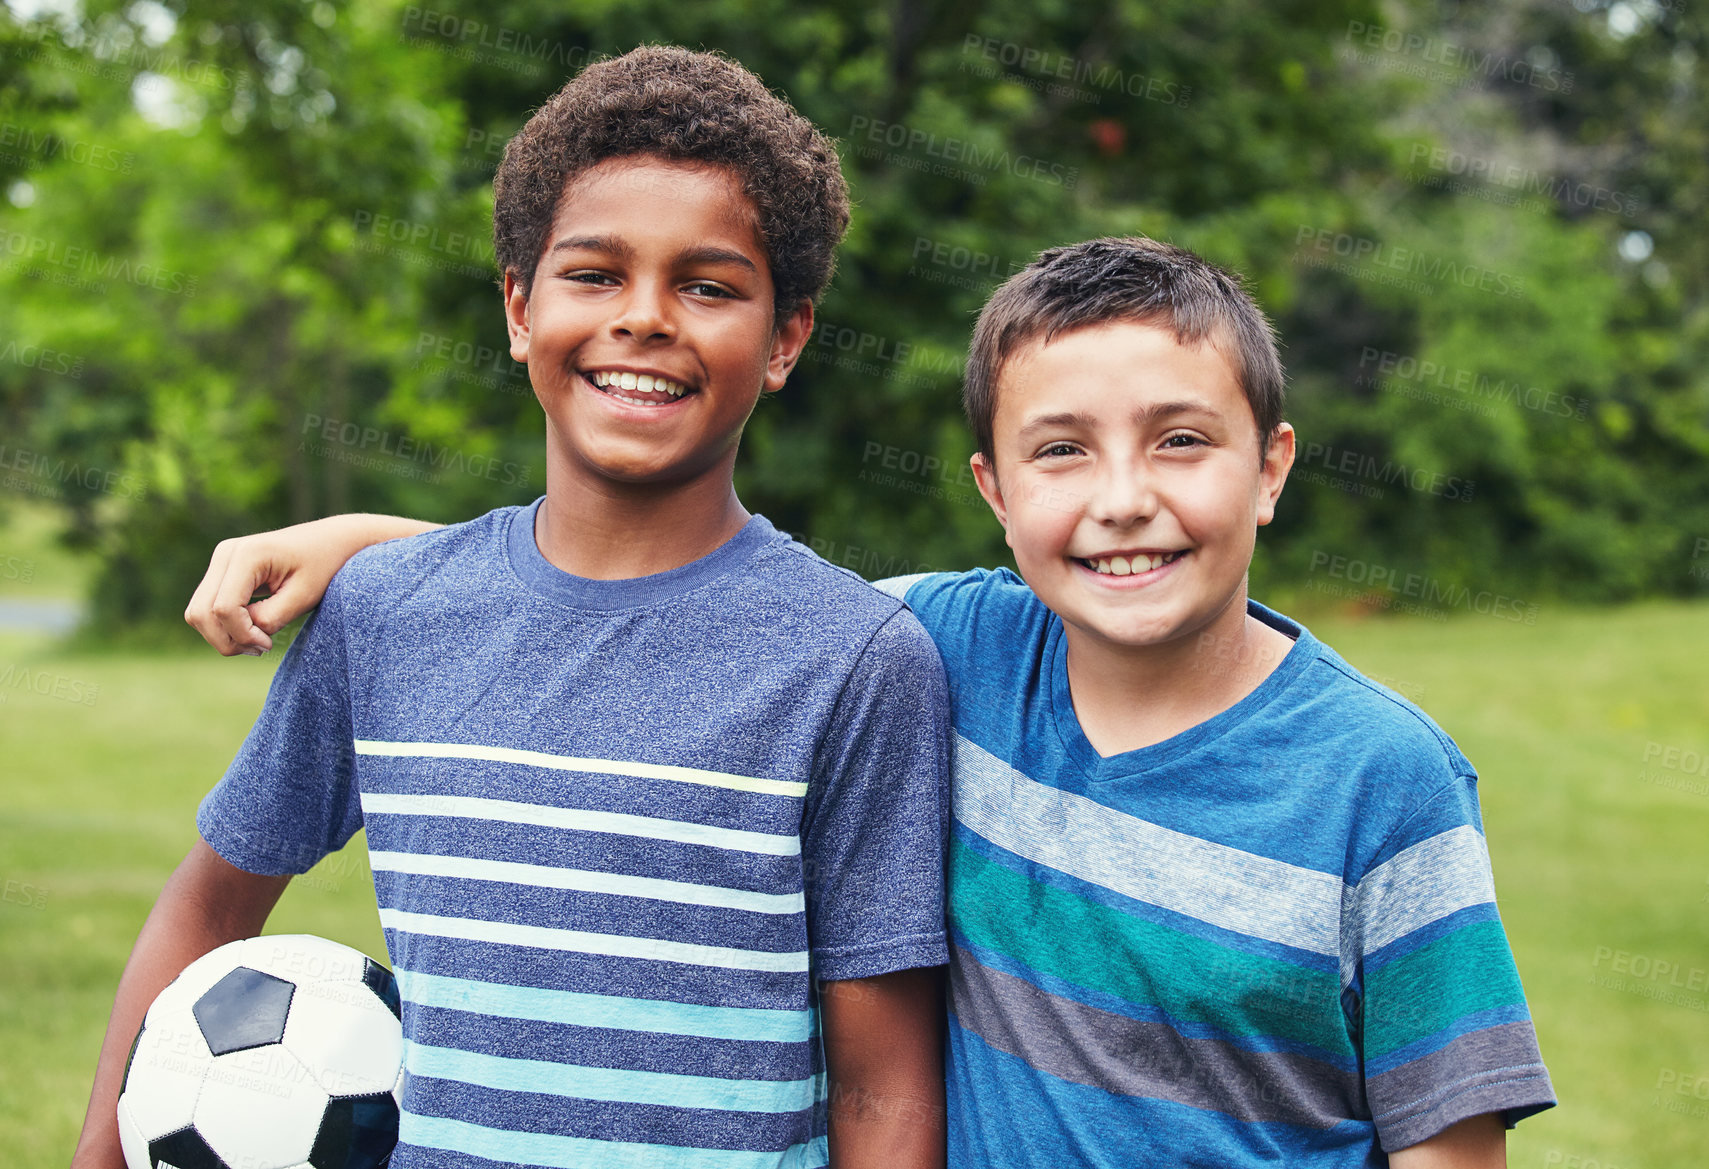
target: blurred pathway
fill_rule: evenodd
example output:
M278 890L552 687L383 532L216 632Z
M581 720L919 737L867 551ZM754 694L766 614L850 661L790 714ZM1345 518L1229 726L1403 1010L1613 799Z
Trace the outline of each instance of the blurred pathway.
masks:
M82 616L82 606L75 600L56 598L0 598L0 632L28 632L54 634L64 634L75 628Z

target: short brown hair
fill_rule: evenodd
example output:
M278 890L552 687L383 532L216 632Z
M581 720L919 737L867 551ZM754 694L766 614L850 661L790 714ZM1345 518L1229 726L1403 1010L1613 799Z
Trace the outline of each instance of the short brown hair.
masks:
M981 311L974 332L964 383L964 405L981 454L994 460L993 428L998 380L1006 363L1022 346L1040 338L1046 344L1068 331L1118 321L1166 324L1179 344L1190 345L1209 339L1231 363L1257 423L1261 453L1282 419L1284 376L1273 328L1236 276L1186 250L1143 237L1108 237L1048 250L1000 286Z
M771 269L776 323L780 324L804 301L816 301L830 280L836 248L849 222L848 193L835 148L819 131L743 66L719 54L668 46L641 46L621 56L592 63L547 101L508 144L495 178L494 246L499 269L514 273L525 291L530 288L558 207L569 184L584 171L612 158L640 156L724 166L735 172L758 213L757 229Z

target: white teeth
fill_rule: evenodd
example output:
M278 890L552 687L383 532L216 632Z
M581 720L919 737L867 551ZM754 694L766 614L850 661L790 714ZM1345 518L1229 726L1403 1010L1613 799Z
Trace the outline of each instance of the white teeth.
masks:
M1162 554L1140 554L1129 556L1116 556L1082 560L1098 574L1123 576L1139 574L1154 570L1178 557L1180 553Z
M685 386L658 375L641 374L613 371L593 371L586 375L591 382L601 388L630 389L646 392L666 392L674 398L683 396L688 391Z

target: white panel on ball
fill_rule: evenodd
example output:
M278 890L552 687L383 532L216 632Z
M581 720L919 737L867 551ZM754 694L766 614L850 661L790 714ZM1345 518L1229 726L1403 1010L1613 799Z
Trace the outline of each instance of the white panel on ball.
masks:
M150 1019L136 1045L123 1095L145 1141L190 1125L212 1057L187 1006L183 1010L149 1011Z
M245 940L243 944L242 965L298 983L320 980L361 982L367 962L366 956L352 948L312 935L268 935Z
M326 1092L340 1096L391 1091L404 1053L398 1020L381 1000L365 983L305 983L297 988L282 1043L314 1071Z
M295 1056L277 1044L216 1058L210 1068L195 1114L195 1127L228 1164L242 1164L248 1169L279 1169L308 1159L329 1097Z

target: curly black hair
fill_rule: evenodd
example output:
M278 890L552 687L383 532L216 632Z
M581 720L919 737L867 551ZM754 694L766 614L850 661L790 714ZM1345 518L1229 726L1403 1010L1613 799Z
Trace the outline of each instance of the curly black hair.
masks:
M774 292L774 321L780 325L804 301L817 301L832 276L835 250L850 220L848 193L834 146L814 126L740 64L719 54L663 45L639 47L623 55L590 64L543 105L508 144L495 178L494 244L496 262L526 289L530 288L561 198L576 176L609 159L639 155L725 166L737 174L758 215L757 229L769 262Z

